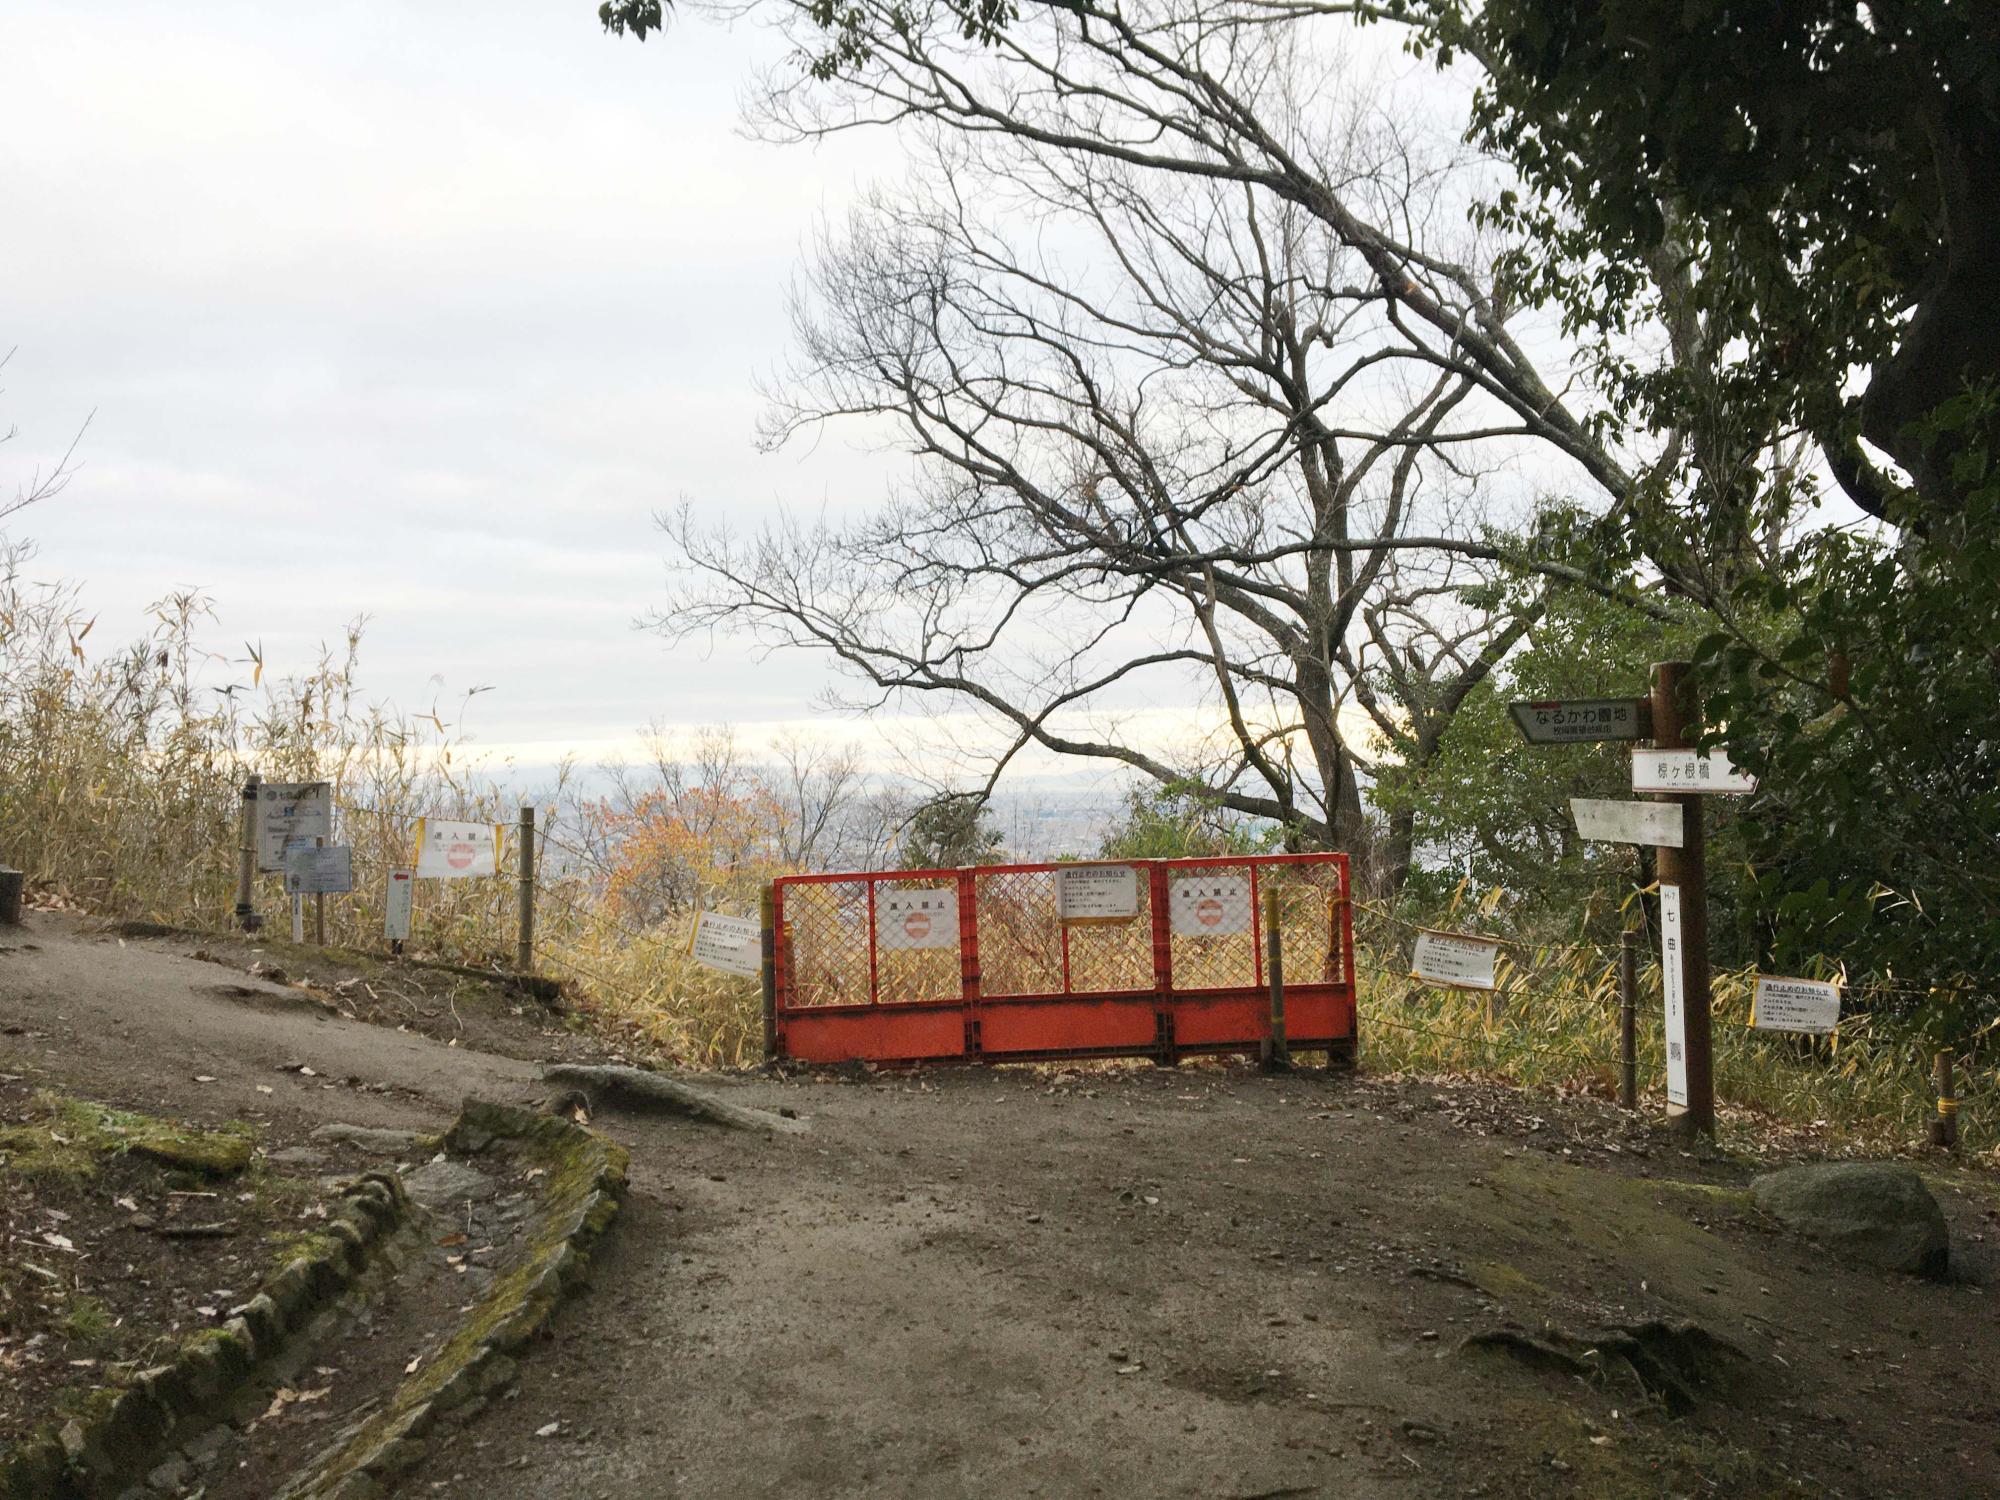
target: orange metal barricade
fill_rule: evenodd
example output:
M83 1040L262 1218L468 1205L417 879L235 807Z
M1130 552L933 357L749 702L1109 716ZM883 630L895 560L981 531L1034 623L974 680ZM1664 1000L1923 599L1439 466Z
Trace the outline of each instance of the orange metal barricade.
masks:
M1356 1027L1349 869L1345 854L1330 853L1180 860L983 866L958 870L790 876L775 881L771 1056L809 1062L1019 1060L1134 1055L1170 1062L1186 1054L1254 1051L1268 1035L1270 1016L1263 927L1268 892L1278 906L1289 1046L1351 1056Z

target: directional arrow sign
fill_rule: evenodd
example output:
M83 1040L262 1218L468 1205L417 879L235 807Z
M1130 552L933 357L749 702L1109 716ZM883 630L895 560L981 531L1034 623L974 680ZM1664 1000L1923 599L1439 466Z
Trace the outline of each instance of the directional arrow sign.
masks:
M1571 798L1571 806L1579 834L1587 840L1680 848L1683 843L1682 809L1676 804Z
M1532 744L1550 744L1640 740L1651 736L1651 706L1647 699L1624 698L1567 700L1510 704L1510 711L1525 738Z

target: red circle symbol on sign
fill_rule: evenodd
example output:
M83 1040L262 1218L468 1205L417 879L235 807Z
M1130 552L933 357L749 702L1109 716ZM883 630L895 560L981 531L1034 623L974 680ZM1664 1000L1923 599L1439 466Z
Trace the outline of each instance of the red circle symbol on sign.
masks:
M921 940L929 934L932 925L930 915L920 911L911 913L905 918L904 927L906 935L913 941Z
M1213 897L1202 899L1196 906L1195 914L1197 921L1204 926L1213 927L1219 924L1224 914L1221 902Z
M446 856L448 862L454 869L465 869L472 863L474 855L472 845L465 843L456 843L447 847Z

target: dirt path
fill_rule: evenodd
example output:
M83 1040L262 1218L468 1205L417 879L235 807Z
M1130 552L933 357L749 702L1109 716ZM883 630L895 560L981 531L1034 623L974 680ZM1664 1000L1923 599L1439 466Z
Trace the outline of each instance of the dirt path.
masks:
M805 1115L809 1134L772 1138L610 1112L596 1122L633 1150L633 1194L583 1293L525 1364L517 1392L466 1430L445 1435L400 1493L500 1500L738 1496L1229 1496L1984 1495L2000 1493L1994 1398L1980 1375L2000 1354L2000 1328L1983 1287L1935 1286L1846 1269L1764 1224L1732 1193L1758 1164L1750 1158L1698 1162L1609 1108L1481 1089L1188 1069L1057 1073L1016 1069L842 1081L715 1080L730 1098ZM258 1009L203 989L237 977L164 953L46 929L40 952L0 954L0 1032L0 1059L153 1092L183 1111L434 1124L469 1091L519 1099L537 1091L528 1065L374 1027ZM1596 1384L1454 1352L1466 1334L1507 1325L1580 1329L1693 1320L1745 1351L1742 1380L1676 1417L1628 1378ZM1989 1271L2000 1214L1992 1178L1960 1174L1937 1183L1969 1271ZM315 1059L316 1081L275 1073L281 1062Z

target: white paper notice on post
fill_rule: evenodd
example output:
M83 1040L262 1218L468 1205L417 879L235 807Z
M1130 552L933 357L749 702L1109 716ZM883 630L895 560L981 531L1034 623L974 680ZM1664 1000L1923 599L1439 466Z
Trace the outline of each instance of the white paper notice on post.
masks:
M1122 922L1135 919L1138 911L1138 883L1136 870L1128 865L1077 865L1058 869L1056 873L1058 915L1063 922Z
M876 924L879 947L885 950L915 950L953 948L958 943L958 896L956 888L877 889Z
M411 935L413 912L414 871L407 869L394 869L389 874L384 907L384 938L391 941L407 941Z
M1689 1099L1686 1045L1685 960L1680 887L1676 884L1662 884L1659 888L1662 937L1662 961L1665 1039L1667 1055L1667 1096L1671 1104L1686 1107Z
M1499 945L1496 939L1419 929L1412 954L1412 976L1429 982L1454 987L1491 991L1495 988L1495 966Z
M1823 1034L1837 1029L1841 1008L1840 989L1835 983L1792 977L1759 975L1756 979L1751 1018L1753 1028Z
M321 781L304 783L261 783L258 788L255 814L257 865L259 872L274 873L284 870L286 845L295 842L312 843L316 838L330 843L333 836L331 783Z
M1169 885L1170 929L1176 936L1224 936L1247 932L1251 924L1251 901L1249 883L1246 875L1219 871L1175 877Z
M759 920L703 911L698 914L690 951L693 960L700 965L738 976L755 977L761 973L761 926Z
M445 879L494 875L498 868L499 832L498 825L424 817L418 821L415 872L418 877Z

